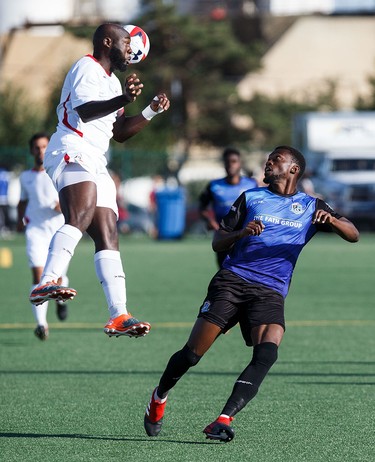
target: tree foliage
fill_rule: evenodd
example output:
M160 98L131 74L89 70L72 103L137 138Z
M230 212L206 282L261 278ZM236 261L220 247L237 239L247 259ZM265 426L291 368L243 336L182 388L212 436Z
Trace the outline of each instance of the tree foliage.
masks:
M147 60L139 65L139 73L146 84L144 94L149 99L160 89L165 91L171 97L172 105L167 117L164 116L164 130L168 125L169 139L176 141L182 138L188 146L192 143L208 143L221 146L242 135L231 123L231 116L235 112L238 101L236 91L236 84L243 75L259 66L261 51L260 43L243 44L236 37L229 20L217 21L189 16L177 15L173 7L159 0L144 1L145 13L136 21L149 33L151 48Z
M358 97L356 105L356 109L361 110L375 110L375 74L368 78L368 82L370 86L371 90L370 96L366 98L362 97Z
M241 101L237 93L237 84L246 74L259 68L261 56L266 47L265 43L253 37L244 40L245 19L237 23L228 18L219 21L190 15L178 15L172 3L159 0L143 0L142 15L133 21L144 28L150 37L151 47L147 60L128 68L126 75L135 71L144 84L143 92L134 103L125 107L128 115L139 113L159 91L164 91L171 98L171 107L168 112L153 119L152 123L139 135L127 141L124 146L116 145L116 149L134 150L138 149L159 152L181 149L183 156L188 156L191 144L210 145L222 147L231 143L265 150L279 143L290 143L292 117L297 112L322 109L333 110L338 108L335 82L328 82L319 94L307 96L302 104L291 96L272 99L264 95L255 95L250 102ZM30 133L41 130L54 131L57 122L56 111L64 75L51 90L50 100L43 111L37 111L35 104L31 104L23 93L17 89L9 87L0 93L0 146L26 146ZM358 98L357 109L375 109L375 76L369 79L373 89L372 97L365 100ZM91 40L95 27L71 25L68 32ZM251 128L242 129L232 123L235 115L245 115L251 119ZM117 74L122 82L126 76Z
M23 91L8 84L0 93L0 146L26 146L30 137L30 133L40 130L43 120L35 104L32 104L30 100Z
M287 96L276 98L270 98L265 95L257 94L248 102L241 103L240 113L251 116L252 126L248 133L248 137L251 141L251 145L256 148L268 150L277 145L286 144L291 144L292 132L292 120L294 115L299 112L303 112L320 110L331 111L337 110L338 106L336 94L336 85L334 81L328 80L319 93L307 95L303 102L296 101L292 96Z

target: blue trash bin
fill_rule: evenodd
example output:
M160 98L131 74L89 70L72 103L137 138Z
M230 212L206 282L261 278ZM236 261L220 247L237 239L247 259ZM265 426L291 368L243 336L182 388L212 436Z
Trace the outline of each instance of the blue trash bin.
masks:
M179 187L177 188L167 188L157 191L155 195L157 208L157 217L158 239L177 239L183 236L185 228L186 209L185 202L185 193L183 188Z

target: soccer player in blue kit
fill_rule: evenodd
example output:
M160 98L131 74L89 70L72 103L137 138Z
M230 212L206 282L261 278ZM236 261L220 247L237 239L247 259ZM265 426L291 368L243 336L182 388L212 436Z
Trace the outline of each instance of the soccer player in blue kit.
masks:
M206 222L207 228L215 231L219 229L221 220L228 212L233 203L241 193L247 190L258 186L257 181L253 178L246 177L241 175L241 155L239 151L232 147L227 147L223 152L222 156L226 173L226 177L210 181L205 189L199 196L199 209L200 215ZM216 252L217 263L220 268L228 252ZM209 208L211 204L213 211L213 217Z
M252 360L236 380L231 394L218 418L206 427L203 431L209 439L227 442L233 439L234 431L230 424L234 416L254 398L263 380L277 359L278 349L285 332L284 304L295 265L301 250L318 231L334 232L348 242L358 242L359 232L349 220L336 213L322 200L297 191L296 186L305 169L305 159L299 151L289 146L277 146L269 156L264 170L264 181L268 186L248 190L240 195L220 224L220 229L215 233L212 245L214 251L229 251L222 267L209 283L207 295L199 311L198 317L186 345L171 357L157 387L153 392L144 417L145 430L149 436L157 436L161 429L168 392L191 367L197 364L219 335L239 323L246 346L253 346Z

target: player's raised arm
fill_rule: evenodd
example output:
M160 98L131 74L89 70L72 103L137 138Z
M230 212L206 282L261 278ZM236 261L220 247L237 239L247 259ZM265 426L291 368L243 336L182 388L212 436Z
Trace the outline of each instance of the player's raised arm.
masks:
M329 211L319 209L315 211L312 222L314 224L325 224L330 226L333 232L339 235L340 237L349 242L358 242L359 238L359 231L351 221L344 217L338 218L334 217Z
M108 100L98 101L91 101L81 105L76 108L79 115L84 123L103 117L120 109L124 106L136 100L136 97L140 95L142 91L143 85L136 74L132 74L125 79L125 88L123 94Z
M123 142L140 132L143 128L147 126L153 117L169 109L171 103L165 93L160 93L155 96L151 102L140 114L133 116L126 116L124 112L118 117L113 126L113 139L118 142Z

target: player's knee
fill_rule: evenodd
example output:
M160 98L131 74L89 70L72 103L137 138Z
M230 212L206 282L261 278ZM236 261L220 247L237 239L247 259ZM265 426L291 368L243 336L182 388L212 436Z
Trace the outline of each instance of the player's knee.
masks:
M199 362L202 357L193 352L188 346L189 345L185 345L181 351L181 353L186 362L189 364L189 367L193 367L194 366Z
M263 366L269 368L271 368L273 364L277 361L278 355L278 347L275 343L269 342L264 342L266 343L261 343L255 346L254 348L252 362Z

